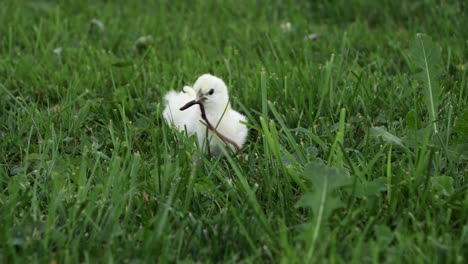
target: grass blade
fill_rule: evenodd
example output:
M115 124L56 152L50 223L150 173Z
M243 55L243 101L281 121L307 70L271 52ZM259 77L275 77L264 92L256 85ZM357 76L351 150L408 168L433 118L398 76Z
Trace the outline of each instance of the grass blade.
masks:
M412 45L410 53L410 57L419 72L415 75L424 85L423 92L426 106L429 112L430 121L433 125L433 129L436 134L438 133L437 122L436 124L439 102L439 98L442 90L439 84L439 78L442 74L441 59L440 52L436 47L429 36L419 33L416 37Z

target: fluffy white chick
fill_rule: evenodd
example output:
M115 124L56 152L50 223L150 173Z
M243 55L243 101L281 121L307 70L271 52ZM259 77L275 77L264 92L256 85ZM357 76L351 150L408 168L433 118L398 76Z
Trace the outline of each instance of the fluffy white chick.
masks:
M166 121L170 124L174 124L179 131L187 131L188 135L196 134L199 146L204 148L208 146L211 153L216 154L220 154L220 149L218 144L226 144L226 142L214 139L213 132L208 129L202 117L199 106L194 104L203 104L205 111L206 117L211 124L216 130L220 134L236 144L239 148L244 145L248 132L247 126L240 122L247 122L246 117L232 109L229 102L228 90L223 80L215 76L208 74L204 74L198 78L193 87L184 86L183 92L179 93L171 91L165 96L166 106L163 115ZM228 144L231 148L235 147L231 144Z

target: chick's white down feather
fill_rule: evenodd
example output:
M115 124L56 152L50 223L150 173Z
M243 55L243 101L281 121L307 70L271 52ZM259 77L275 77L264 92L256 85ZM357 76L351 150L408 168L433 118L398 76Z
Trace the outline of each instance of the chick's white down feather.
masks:
M181 112L180 108L193 100L201 101L204 106L207 119L216 129L219 133L233 141L240 147L244 146L248 132L248 128L241 122L247 122L246 117L232 109L229 103L229 99L227 87L223 81L219 78L209 74L204 74L198 78L193 87L185 86L182 92L178 93L174 91L168 92L165 96L166 107L163 113L166 122L173 125L180 131L186 131L189 136L194 134L197 136L199 147L209 146L211 153L220 154L219 144L226 144L219 140L214 139L213 132L208 130L201 116L200 108L197 104L182 111ZM232 148L232 144L227 144Z

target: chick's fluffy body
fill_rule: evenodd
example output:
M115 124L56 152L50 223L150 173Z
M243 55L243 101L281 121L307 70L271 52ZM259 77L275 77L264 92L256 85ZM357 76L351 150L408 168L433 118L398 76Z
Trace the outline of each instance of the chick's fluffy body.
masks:
M165 119L169 124L173 124L179 131L186 131L189 136L196 134L199 146L204 148L209 146L210 152L216 154L220 154L219 144L226 144L214 138L213 132L208 130L201 116L201 112L198 104L182 111L179 109L190 101L202 99L207 119L216 129L221 134L235 142L241 148L245 143L248 132L247 127L240 122L247 122L246 117L232 109L229 103L228 91L224 82L219 78L208 74L204 74L195 82L194 87L185 86L182 92L178 93L174 91L168 92L165 97L166 105L163 115Z

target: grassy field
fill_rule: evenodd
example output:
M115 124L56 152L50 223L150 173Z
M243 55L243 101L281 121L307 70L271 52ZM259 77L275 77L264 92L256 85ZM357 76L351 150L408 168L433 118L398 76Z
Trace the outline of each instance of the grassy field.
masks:
M468 10L466 1L393 1L333 0L315 4L310 1L159 1L44 1L2 0L0 16L0 263L79 263L165 262L278 263L378 263L382 262L433 263L468 263L468 112L467 108ZM250 132L242 154L228 153L223 157L206 157L193 146L194 138L188 139L167 125L162 117L164 93L191 84L206 71L219 76L228 83L233 107L248 116ZM198 164L193 162L194 155L202 157ZM315 33L316 39L306 38Z

